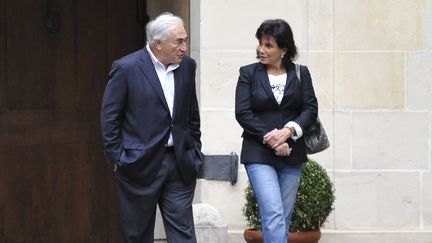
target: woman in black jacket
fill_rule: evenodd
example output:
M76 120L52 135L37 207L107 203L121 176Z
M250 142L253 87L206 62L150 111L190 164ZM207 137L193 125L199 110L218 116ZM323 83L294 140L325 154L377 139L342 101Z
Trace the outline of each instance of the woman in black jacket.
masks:
M300 67L301 82L297 79L294 62L297 52L291 28L283 19L265 20L259 27L255 35L259 43L257 50L257 56L259 62L241 67L236 90L236 97L235 112L237 120L244 130L242 135L243 139L241 155L241 161L244 165L258 201L264 240L267 243L286 243L293 208L299 183L302 163L307 161L305 146L302 136L304 130L310 126L317 118L318 106L309 71L304 65Z

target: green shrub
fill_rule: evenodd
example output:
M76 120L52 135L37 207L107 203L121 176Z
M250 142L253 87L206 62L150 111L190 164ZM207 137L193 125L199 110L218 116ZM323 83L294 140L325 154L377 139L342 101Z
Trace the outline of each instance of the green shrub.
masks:
M333 203L335 199L333 183L331 181L325 169L321 167L318 163L312 160L310 160L303 165L303 170L301 175L299 187L295 204L293 211L290 232L313 230L319 229L322 226L333 209ZM243 212L249 224L249 226L257 230L261 230L258 205L252 189L249 184L245 191L245 196L246 202L243 208Z

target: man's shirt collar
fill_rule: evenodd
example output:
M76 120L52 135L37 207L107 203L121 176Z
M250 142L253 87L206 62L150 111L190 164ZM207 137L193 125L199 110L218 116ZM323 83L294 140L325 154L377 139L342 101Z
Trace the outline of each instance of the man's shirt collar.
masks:
M161 68L166 71L168 72L176 69L180 66L179 65L178 63L172 64L169 65L168 68L165 69L165 65L158 60L151 50L151 49L148 43L146 44L146 48L149 54L153 64L156 67Z

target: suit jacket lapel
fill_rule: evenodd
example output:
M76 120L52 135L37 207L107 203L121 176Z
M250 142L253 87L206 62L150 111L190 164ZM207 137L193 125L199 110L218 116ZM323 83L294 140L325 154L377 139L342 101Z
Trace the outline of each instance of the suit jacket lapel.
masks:
M259 62L255 75L255 81L264 89L267 94L272 100L274 104L274 105L279 106L274 96L273 92L271 88L269 79L266 71L265 66L260 63Z
M296 77L295 70L290 70L292 71L287 72L287 78L284 90L284 95L281 102L281 105L285 103L288 96L288 91L287 91L292 84L296 81Z
M287 78L284 90L284 95L291 84L292 84L296 77L295 73L295 69L294 71L292 70L288 72L287 73Z
M161 84L150 56L145 47L144 49L143 47L142 51L140 67L146 79L151 85L155 91L155 92L166 109L169 111L169 108L165 98Z
M183 81L184 83L183 74L183 68L180 62L180 66L175 70L174 71L174 83L175 87L174 94L173 115L173 117L175 117L177 108L180 104L183 99L180 99L182 93Z

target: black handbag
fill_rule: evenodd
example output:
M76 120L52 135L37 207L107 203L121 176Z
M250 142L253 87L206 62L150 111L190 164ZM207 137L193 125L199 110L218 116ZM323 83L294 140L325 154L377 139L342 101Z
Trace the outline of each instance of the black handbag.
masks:
M306 153L308 154L312 154L320 152L328 148L330 145L329 141L323 126L322 125L319 118L317 116L317 118L313 125L312 125L307 129L303 132L303 137L305 142L306 148ZM296 76L301 84L300 65L296 64L295 64L296 72Z

